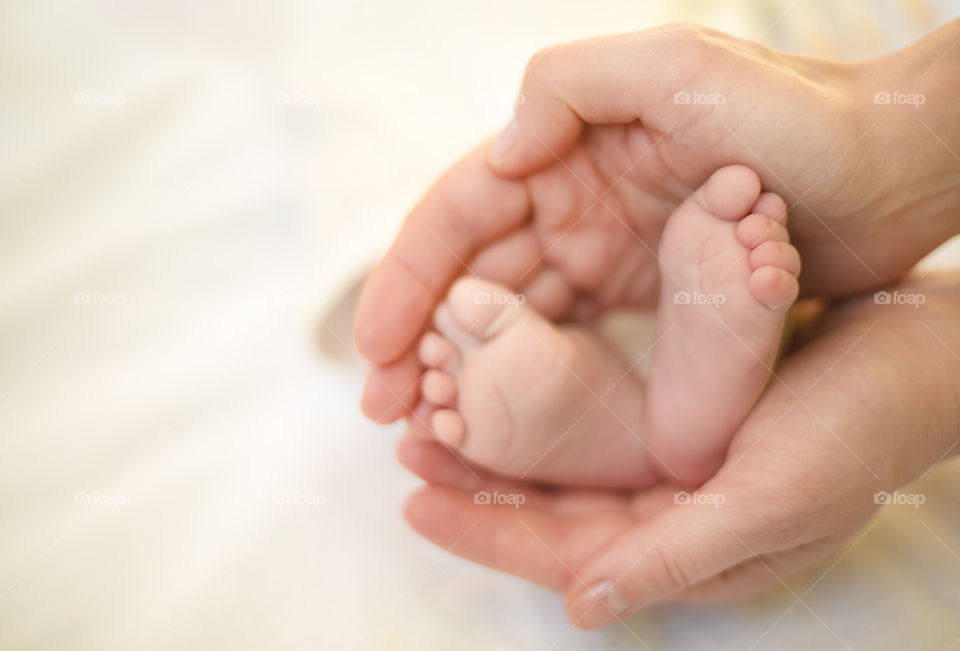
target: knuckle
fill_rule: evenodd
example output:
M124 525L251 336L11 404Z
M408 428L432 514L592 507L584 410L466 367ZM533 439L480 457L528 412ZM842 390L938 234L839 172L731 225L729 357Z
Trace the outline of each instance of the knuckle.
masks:
M838 505L853 490L842 478L832 482L825 488L823 481L802 472L785 472L763 476L762 491L755 490L742 497L742 518L752 525L740 535L765 541L761 547L775 549L792 545L801 540L806 540L819 537L831 529L836 518Z
M681 45L688 46L707 42L706 38L707 32L703 27L685 22L672 22L648 31L651 36Z
M704 31L701 27L689 22L681 21L674 21L661 26L660 31L676 37L691 37L698 36Z
M549 46L536 51L531 57L527 63L524 75L524 86L530 81L539 82L547 72L552 61L555 59L559 46Z
M647 553L646 563L648 576L646 578L649 585L655 590L657 594L664 595L672 594L680 591L692 584L690 570L680 560L680 555L670 553L670 549L665 549L663 545L658 545Z
M663 48L665 55L672 56L676 55L679 59L685 61L695 70L699 67L706 65L726 51L724 45L727 41L725 35L694 24L683 22L675 22L653 29L650 35L658 48Z

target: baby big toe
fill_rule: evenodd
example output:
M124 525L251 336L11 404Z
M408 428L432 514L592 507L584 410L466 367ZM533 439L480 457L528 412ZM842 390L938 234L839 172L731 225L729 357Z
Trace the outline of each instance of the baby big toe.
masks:
M761 184L758 174L749 168L741 165L731 165L716 170L698 192L701 206L716 217L726 220L734 220L743 218L758 200L761 189Z
M498 285L472 277L464 277L455 282L448 295L447 302L451 316L457 325L470 335L481 340L492 337L516 321L522 310L523 298Z
M760 266L753 271L748 280L748 286L752 296L758 301L774 311L781 311L787 308L795 301L799 291L798 279L780 266Z
M434 312L433 319L433 326L441 335L451 342L453 346L472 345L476 345L480 343L478 339L472 336L455 315L448 302L443 302L437 306Z

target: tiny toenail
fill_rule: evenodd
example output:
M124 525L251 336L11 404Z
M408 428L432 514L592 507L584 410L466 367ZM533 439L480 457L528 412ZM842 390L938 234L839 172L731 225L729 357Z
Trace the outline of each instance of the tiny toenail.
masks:
M764 236L768 235L773 226L772 220L765 216L761 214L763 231L761 235L761 243Z

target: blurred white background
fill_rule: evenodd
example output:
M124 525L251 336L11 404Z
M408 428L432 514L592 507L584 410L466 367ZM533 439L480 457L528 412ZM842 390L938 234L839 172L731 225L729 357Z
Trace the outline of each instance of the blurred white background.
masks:
M417 483L394 463L392 449L398 430L365 423L357 408L363 367L349 350L349 312L340 302L391 239L405 212L448 164L507 120L527 57L551 43L689 19L792 51L854 60L901 46L960 14L959 2L787 0L609 2L518 0L478 3L410 2L50 1L0 0L0 649L76 650L151 649L901 648L946 649L960 645L960 480L940 471L924 478L925 509L887 509L845 553L759 600L728 607L660 606L607 631L589 634L569 629L559 596L458 560L418 539L400 519L403 496Z

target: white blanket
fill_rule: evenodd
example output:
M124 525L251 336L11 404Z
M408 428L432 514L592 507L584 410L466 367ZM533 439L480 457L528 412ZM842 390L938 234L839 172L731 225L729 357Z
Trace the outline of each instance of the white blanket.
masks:
M399 516L403 497L417 482L395 464L392 449L399 428L379 428L361 419L357 407L363 368L346 346L350 320L334 309L391 238L404 212L449 162L505 120L526 59L536 48L554 42L687 18L800 51L854 58L899 46L960 13L957 4L842 2L842 12L827 0L788 2L543 2L508 0L484 3L290 1L253 4L214 0L143 2L4 0L0 2L0 622L0 648L65 650L654 648L658 649L957 648L960 644L960 483L957 465L943 467L912 488L928 497L922 508L889 507L842 553L760 599L725 607L660 606L598 634L569 629L559 596L449 556L411 533Z

